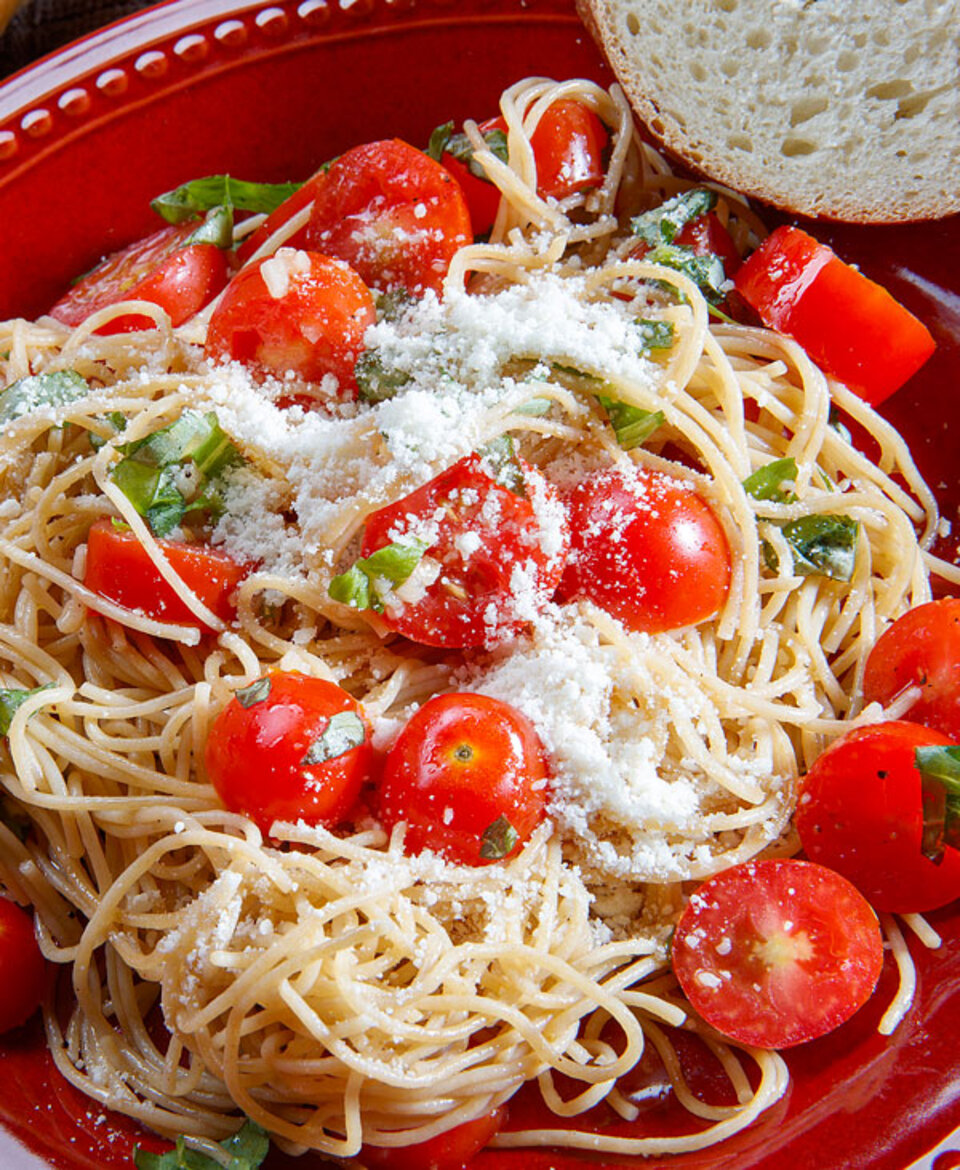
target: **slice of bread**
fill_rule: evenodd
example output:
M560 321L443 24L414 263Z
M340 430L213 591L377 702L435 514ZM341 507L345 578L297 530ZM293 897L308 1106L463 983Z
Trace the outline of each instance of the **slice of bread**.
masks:
M960 211L960 0L578 0L579 7L638 114L656 140L699 172L755 197L799 213L842 220L886 222L933 218Z

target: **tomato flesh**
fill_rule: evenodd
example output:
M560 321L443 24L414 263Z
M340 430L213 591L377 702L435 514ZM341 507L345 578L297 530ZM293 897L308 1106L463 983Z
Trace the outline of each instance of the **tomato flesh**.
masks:
M472 865L487 865L517 852L544 816L548 774L544 749L531 723L523 713L504 702L482 695L459 693L433 697L410 718L387 755L378 796L378 811L388 830L401 821L406 821L405 849L413 855L430 848L457 863ZM510 849L494 848L495 856L485 856L480 850L498 818L505 818L517 838ZM496 835L490 843L494 846L503 839Z
M876 915L861 894L846 879L820 865L798 860L765 860L734 866L706 881L691 898L678 923L672 947L674 971L691 1005L709 1024L735 1041L761 1048L785 1048L814 1039L841 1025L867 1001L876 986L883 960L882 938Z
M161 576L143 547L132 532L116 528L110 520L99 520L93 524L88 535L84 583L87 588L122 607L160 621L207 629ZM221 551L206 546L162 539L158 543L175 571L184 582L215 615L228 624L237 617L233 597L240 582L251 570L251 565L240 563Z
M915 749L924 746L950 746L954 741L938 732L908 721L892 721L854 729L835 741L819 756L803 780L795 821L804 850L810 859L832 867L849 879L876 908L894 913L922 912L940 907L960 896L960 852L947 845L937 862L924 854L924 800L921 774L915 765Z
M432 578L412 601L387 600L382 617L388 627L416 642L443 647L487 646L519 631L529 619L529 609L542 607L551 597L563 571L569 537L558 495L536 470L519 460L524 486L522 495L496 482L486 471L483 459L477 453L466 457L406 497L372 514L367 521L361 550L365 557L408 534L414 538L426 533L430 543L421 566L433 568Z
M588 476L574 488L567 501L572 540L571 555L558 595L562 601L585 597L618 618L629 629L653 633L694 624L717 613L728 595L731 569L730 553L724 530L707 503L681 480L648 470L609 469Z
M226 807L251 817L266 834L275 820L299 821L335 828L351 811L374 763L370 729L359 703L335 683L296 672L272 672L231 699L211 727L205 751L206 772Z
M26 1022L38 1008L48 985L49 971L36 939L32 915L8 898L0 896L0 977L4 991L0 1006L0 1033L6 1032Z
M507 1106L501 1106L482 1117L463 1123L444 1133L420 1143L402 1147L380 1147L364 1146L359 1159L363 1165L382 1170L466 1170L472 1160L502 1128L507 1116Z
M50 311L51 316L74 328L95 312L123 300L147 300L166 310L174 327L181 325L207 304L225 285L228 273L226 254L213 244L187 244L186 240L196 229L196 223L189 222L166 228L110 256L76 284ZM155 323L149 317L131 313L114 319L95 331L105 335L155 328Z
M346 152L331 164L324 182L317 185L307 236L309 248L349 262L368 286L383 291L402 288L416 295L430 289L439 291L454 253L473 239L469 213L460 187L443 166L401 140L395 139L362 145Z
M603 156L609 137L603 123L595 113L582 103L567 99L561 99L552 103L543 114L530 138L537 169L537 192L543 198L562 199L586 189L599 186L604 178ZM482 124L481 130L499 129L505 132L507 128L505 120L499 117Z
M315 253L283 248L273 256L247 267L232 280L210 320L205 346L206 355L214 360L235 360L247 366L257 375L282 377L291 374L305 381L320 382L329 374L336 378L339 398L356 397L355 365L364 347L364 331L377 320L373 297L358 275L345 262Z
M734 277L736 289L766 325L796 340L823 370L839 380L871 404L879 404L902 385L932 355L936 344L926 327L883 288L837 257L833 251L796 227L783 226L775 230L747 260Z
M919 696L906 713L910 720L934 728L960 741L960 599L944 598L911 609L885 631L871 651L866 662L863 685L865 699L887 705L908 686L919 687Z

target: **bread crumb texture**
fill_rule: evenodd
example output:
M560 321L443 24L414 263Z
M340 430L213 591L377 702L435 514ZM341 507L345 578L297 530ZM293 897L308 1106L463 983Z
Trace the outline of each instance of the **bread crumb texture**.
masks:
M748 194L800 213L854 221L892 221L932 218L960 210L960 0L683 0L581 0L580 8L638 114L656 139L702 173Z

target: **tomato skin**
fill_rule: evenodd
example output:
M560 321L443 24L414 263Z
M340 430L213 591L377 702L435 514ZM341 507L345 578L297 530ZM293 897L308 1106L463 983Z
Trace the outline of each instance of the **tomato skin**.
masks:
M908 721L895 721L856 728L835 741L819 756L803 780L795 820L804 850L810 859L829 866L849 879L877 909L898 913L921 912L937 908L960 896L960 852L947 845L939 863L927 858L922 851L923 821L922 777L915 765L915 749L927 745L951 745L954 741L936 731Z
M487 234L493 226L499 207L501 196L500 189L493 183L474 174L467 165L448 152L443 152L441 163L459 185L462 191L468 208L473 233L477 236Z
M890 626L875 644L866 661L863 685L865 699L887 705L908 686L919 686L921 695L905 714L912 721L934 728L960 741L960 599L944 598L921 605L909 611Z
M804 347L814 361L870 404L879 404L902 385L932 355L936 344L926 327L883 288L837 257L833 251L796 227L784 226L776 229L746 261L735 277L735 288L766 325L794 339Z
M226 285L228 265L225 253L213 244L185 244L186 239L197 229L194 221L166 228L111 255L75 285L50 309L50 315L73 328L97 311L122 300L146 300L157 304L167 312L174 327L181 325L207 304ZM141 314L126 314L97 329L98 334L106 335L155 328L155 322Z
M4 991L0 1006L0 1033L4 1033L26 1022L39 1007L48 985L49 969L37 943L32 915L8 898L0 896L0 977Z
M512 579L515 571L522 572L535 600L545 604L554 592L565 564L569 535L557 492L532 467L519 460L528 492L522 496L495 482L487 473L479 454L467 456L409 495L368 517L361 550L364 558L408 532L415 537L425 523L430 523L433 540L423 559L437 563L441 571L418 600L404 604L388 602L381 616L388 627L413 641L428 645L456 648L488 645L518 632L528 620L514 602ZM546 513L557 524L547 551L540 517Z
M410 718L388 753L378 792L378 811L388 831L399 821L407 821L405 848L412 855L429 848L457 863L480 866L500 860L483 858L480 852L484 832L501 816L505 816L517 833L517 842L506 856L516 854L544 816L548 773L544 749L531 722L523 713L502 701L478 694L456 693L432 697Z
M233 278L210 319L204 353L214 361L235 360L249 367L258 376L274 375L281 378L289 372L306 381L319 382L328 374L337 378L340 398L356 397L355 367L366 329L377 320L373 296L356 273L342 261L315 253L282 248L273 256L249 266ZM276 274L280 296L274 296L264 272Z
M679 921L671 948L674 971L691 1005L714 1028L738 1042L761 1048L787 1048L825 1034L849 1019L871 997L883 963L882 937L876 915L861 894L845 878L822 866L799 860L765 860L736 865L710 878L692 896Z
M616 617L629 629L654 633L694 624L715 614L724 604L729 590L731 559L725 532L707 503L681 480L645 469L629 472L619 469L606 469L582 479L566 500L572 537L571 556L558 593L560 601L585 597Z
M537 169L537 192L543 198L563 199L577 192L601 185L604 176L603 153L610 138L600 118L584 104L568 99L559 99L551 104L543 114L530 138ZM498 129L507 132L506 122L501 116L482 124L481 130Z
M226 807L251 817L266 834L275 820L300 820L333 828L350 813L374 764L370 727L359 703L335 683L296 672L268 673L269 694L247 706L234 696L211 725L205 752L207 774ZM346 711L358 716L364 729L362 742L331 758L312 764L302 762L310 747L324 733L332 717Z
M401 288L418 295L429 289L439 291L454 253L473 239L469 213L460 187L443 166L400 139L369 143L349 150L332 163L322 184L317 185L307 236L308 247L349 262L369 287L384 291Z
M132 532L116 528L109 519L94 522L88 535L84 585L92 591L125 608L139 612L155 620L208 629L186 606L158 572L143 547ZM173 569L217 617L229 624L237 617L233 596L242 579L251 571L251 565L239 563L225 553L207 546L162 539L158 541Z
M378 1147L364 1146L358 1159L363 1165L380 1170L466 1170L471 1161L501 1129L507 1117L507 1108L504 1104L485 1116L464 1123L427 1141L403 1147Z

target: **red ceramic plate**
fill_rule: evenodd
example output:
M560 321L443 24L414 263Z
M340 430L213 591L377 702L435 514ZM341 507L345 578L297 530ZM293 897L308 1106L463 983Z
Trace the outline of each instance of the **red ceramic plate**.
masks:
M152 230L148 198L193 176L223 171L271 180L306 177L323 160L358 142L394 135L423 144L436 123L490 113L503 87L528 74L610 77L568 0L294 0L246 7L235 0L175 0L99 32L0 86L0 314L31 316L51 306L75 274L87 270L103 253ZM960 912L946 911L932 918L946 941L938 952L918 953L919 1003L891 1039L880 1038L874 1027L896 977L887 969L875 1000L848 1025L825 1039L790 1051L792 1085L786 1097L747 1132L705 1153L642 1163L643 1167L844 1170L898 1170L914 1164L943 1170L960 1165L950 1134L960 1123L960 1070L955 1039L960 1029ZM927 367L889 403L888 415L902 428L955 529L960 498L960 221L899 228L845 228L817 224L814 230L883 283L930 325L940 346ZM0 1117L10 1133L0 1132L0 1164L7 1170L50 1165L66 1170L129 1166L134 1141L162 1146L80 1096L54 1071L37 1027L7 1036L0 1043ZM622 1160L551 1152L488 1152L477 1159L478 1170L574 1170L588 1164L622 1167ZM677 1121L660 1102L640 1118L644 1130L666 1130ZM511 1124L527 1125L537 1110L533 1095L520 1094ZM592 1124L613 1133L630 1127L599 1111ZM270 1166L318 1166L317 1160L275 1157ZM946 537L938 552L955 558L957 538Z

